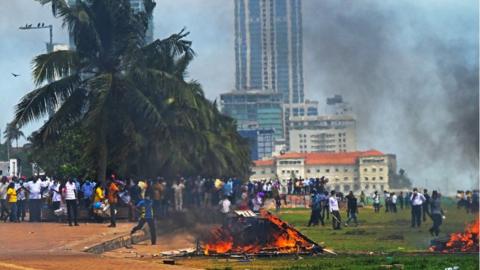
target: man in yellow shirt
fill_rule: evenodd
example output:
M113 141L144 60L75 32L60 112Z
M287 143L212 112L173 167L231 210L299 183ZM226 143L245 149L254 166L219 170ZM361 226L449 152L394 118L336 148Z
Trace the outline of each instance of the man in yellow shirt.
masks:
M15 184L16 183L12 182L8 185L7 190L7 203L10 214L10 221L13 222L17 222L17 197L17 193L15 189ZM6 222L7 219L6 216L4 221Z

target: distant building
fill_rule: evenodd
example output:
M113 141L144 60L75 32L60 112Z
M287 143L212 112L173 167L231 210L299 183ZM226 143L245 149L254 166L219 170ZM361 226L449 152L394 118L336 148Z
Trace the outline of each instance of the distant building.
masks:
M234 92L226 93L221 95L221 105L223 113L231 117L237 121L237 129L241 129L245 126L253 123L261 129L273 129L275 133L275 138L279 138L283 137L282 104L281 95L276 93L263 91L232 91Z
M252 169L253 174L250 178L251 180L272 179L278 178L284 184L293 176L297 178L307 179L324 177L328 179L327 189L334 190L346 193L350 191L359 192L362 190L369 194L376 190L378 191L389 190L389 171L397 169L389 167L395 163L395 156L386 154L376 150L370 150L368 151L362 151L335 153L298 153L290 152L283 155L276 156L270 159L254 161L254 165Z
M147 44L152 42L153 40L153 29L154 25L153 20L153 16L151 16L148 20L148 28L146 32L145 41ZM140 12L145 11L144 1L142 0L129 0L130 2L131 8L136 12ZM72 35L70 35L69 38L70 47L75 48ZM78 0L68 0L68 4L71 6L74 6Z
M288 151L289 145L289 139L290 121L290 117L309 116L318 116L318 105L319 105L318 101L314 101L306 100L305 102L299 103L283 104L283 118L284 136L286 143L286 147Z
M19 166L19 160L17 159L11 159L7 161L0 161L0 176L18 176L20 175Z
M235 45L236 79L236 90L240 91L249 90L273 91L281 94L283 103L301 103L304 99L302 40L302 23L301 0L235 0Z
M274 149L274 129L245 129L238 131L240 135L248 140L250 147L251 160L256 160L271 157Z
M356 151L356 121L354 117L350 115L323 115L321 116L306 116L290 117L289 124L289 151L298 152L349 152Z
M342 95L334 95L333 97L329 98L327 98L326 103L327 104L325 114L330 115L344 115L348 114L351 115L353 114L353 110L350 104L344 101Z

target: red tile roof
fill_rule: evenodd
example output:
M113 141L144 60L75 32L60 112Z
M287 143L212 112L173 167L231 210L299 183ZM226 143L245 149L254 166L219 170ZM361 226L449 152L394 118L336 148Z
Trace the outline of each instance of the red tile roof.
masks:
M382 156L385 154L376 150L369 150L367 151L345 152L334 153L330 152L317 152L303 153L289 152L279 156L274 157L274 159L304 159L307 166L308 165L354 165L359 157L376 156ZM269 160L260 160L254 161L255 166L272 166L275 160L271 159Z
M257 160L253 161L255 165L255 166L259 167L264 166L273 166L274 162L274 161L270 159L271 160Z

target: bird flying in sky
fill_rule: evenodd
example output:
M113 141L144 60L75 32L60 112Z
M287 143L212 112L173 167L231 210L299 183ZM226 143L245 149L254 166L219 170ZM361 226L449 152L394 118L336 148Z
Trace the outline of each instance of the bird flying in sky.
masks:
M11 72L12 76L17 77L21 75L13 73L12 73Z

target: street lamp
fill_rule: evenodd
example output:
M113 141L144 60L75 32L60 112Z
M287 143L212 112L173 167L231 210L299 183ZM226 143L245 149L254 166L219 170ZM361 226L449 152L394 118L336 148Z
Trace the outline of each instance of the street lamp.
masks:
M53 50L53 25L45 25L45 23L39 23L35 26L31 24L27 24L24 26L19 27L20 30L33 30L44 29L48 28L49 30L49 38L50 36L49 42L47 45L47 52L52 52Z

